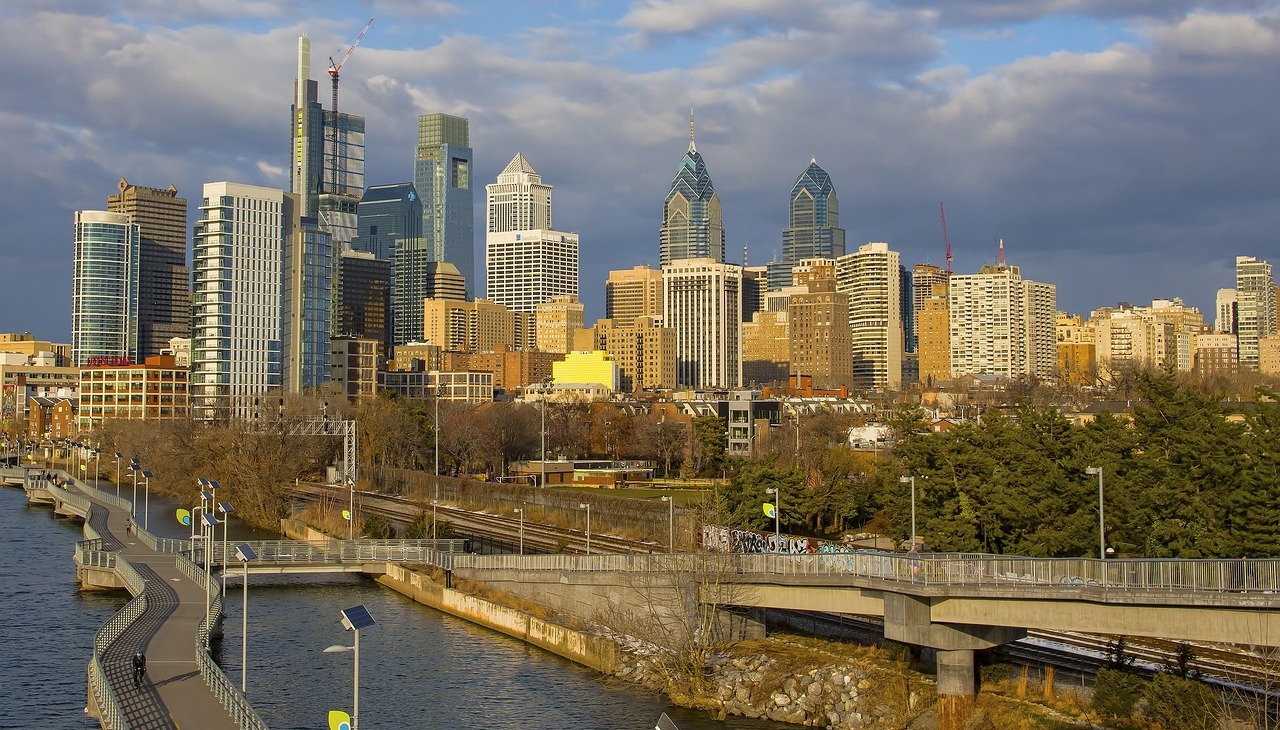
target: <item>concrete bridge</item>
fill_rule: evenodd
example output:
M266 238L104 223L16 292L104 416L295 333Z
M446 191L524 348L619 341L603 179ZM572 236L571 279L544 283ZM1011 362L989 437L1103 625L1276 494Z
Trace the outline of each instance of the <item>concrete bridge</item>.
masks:
M127 589L134 598L96 634L88 671L87 713L107 729L179 728L267 730L243 694L207 653L208 638L222 618L221 588L216 580L222 567L230 566L230 575L241 575L243 565L229 555L240 542L225 546L215 541L207 554L189 540L159 538L134 525L130 535L124 527L131 522L129 502L80 482L61 472L46 480L44 469L30 467L0 470L0 483L23 486L31 503L50 505L55 513L83 518L85 539L74 548L77 578L85 588ZM250 542L259 556L248 570L252 574L347 572L385 573L390 562L440 562L434 548L459 548L464 541L397 540L319 541L282 540ZM140 688L132 685L130 658L140 648L148 657L148 676Z
M586 618L617 605L643 605L643 590L690 575L698 576L700 601L723 605L858 614L883 618L886 638L936 650L939 695L967 698L976 692L974 652L1024 638L1028 629L1064 630L1189 641L1280 645L1280 560L1126 560L1042 559L970 554L943 554L914 557L902 553L866 552L788 555L705 554L701 555L498 556L443 555L440 567Z

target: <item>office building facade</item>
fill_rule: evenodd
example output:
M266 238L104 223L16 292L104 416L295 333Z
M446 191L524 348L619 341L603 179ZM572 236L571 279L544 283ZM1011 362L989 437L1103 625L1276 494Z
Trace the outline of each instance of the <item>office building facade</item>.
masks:
M497 177L497 182L486 186L487 229L486 234L486 298L519 312L533 312L537 306L558 297L578 295L579 241L577 234L556 231L552 227L551 186L544 184L536 171L522 155L518 153ZM528 225L536 228L520 228Z
M1238 256L1236 260L1236 286L1237 330L1240 370L1258 371L1259 367L1259 340L1276 332L1276 299L1272 267L1269 262L1248 256Z
M675 387L676 381L676 332L652 317L640 316L631 320L605 319L597 321L593 328L593 349L607 351L619 366L620 390L631 392Z
M808 292L795 294L790 297L788 315L790 334L789 360L792 372L811 377L813 387L821 389L835 389L852 386L853 376L853 355L848 294L836 291L836 282L829 279L810 282Z
M639 265L629 269L610 271L605 286L605 318L623 321L632 321L638 317L653 317L660 321L663 315L663 300L662 271L646 265Z
M282 385L286 392L301 393L328 381L330 376L330 355L333 267L333 241L328 231L322 229L314 218L302 218L291 235L285 236L282 269L282 335L281 339Z
M665 325L676 331L676 385L692 388L737 388L742 380L741 322L742 267L707 258L676 261L663 267Z
M693 113L690 117L690 136L688 148L680 163L663 205L662 222L659 234L660 244L660 264L664 267L681 260L708 258L717 263L725 261L725 236L721 203L704 160L695 147Z
M341 281L340 287L341 295L335 315L337 319L335 330L340 337L372 340L378 343L378 355L384 357L389 352L392 345L391 272L392 265L390 261L378 259L368 251L355 250L342 253L339 270Z
M535 310L536 346L541 351L564 354L573 350L574 333L585 327L585 307L576 296L570 295L555 296L551 301L537 305Z
M474 229L473 212L474 200L472 178L473 151L469 141L469 119L439 112L420 116L414 168L414 186L422 201L423 222L422 230L431 261L451 263L462 275L466 284L468 297L474 296L476 280L474 265Z
M298 39L297 65L291 114L291 146L290 191L299 196L301 207L298 217L315 217L323 228L340 244L349 244L355 232L355 207L365 190L365 119L361 116L324 108L318 96L317 82L311 79L311 58L310 39L304 36Z
M818 258L833 259L845 255L845 231L840 225L839 206L835 188L828 174L812 157L810 164L797 178L791 191L788 208L788 225L782 236L782 267L775 267L778 271L803 260Z
M225 420L252 416L252 398L282 386L283 265L285 243L300 235L300 196L277 189L230 182L204 184L200 220L196 223L193 245L193 300L192 369L190 392L192 417L201 420Z
M139 312L140 228L127 214L102 211L76 211L74 219L72 302L72 362L79 366L106 359L116 362L137 362L139 354L138 327Z
M187 232L187 200L177 197L176 186L161 189L134 185L122 178L119 182L117 194L108 196L107 211L127 214L139 229L138 336L139 359L161 354L173 337L189 337L191 328L191 304L188 266L186 262Z
M357 233L350 243L353 250L369 252L378 260L390 262L394 261L396 251L421 239L423 218L422 203L412 182L394 184L370 186L365 192L357 207Z

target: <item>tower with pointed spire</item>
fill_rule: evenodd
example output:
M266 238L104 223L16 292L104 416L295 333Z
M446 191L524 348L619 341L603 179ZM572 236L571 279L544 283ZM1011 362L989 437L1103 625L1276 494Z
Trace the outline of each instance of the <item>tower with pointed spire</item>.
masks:
M551 211L552 186L543 183L541 177L521 153L517 153L498 176L497 183L486 185L487 211L486 256L486 298L517 312L534 312L537 306L558 296L578 296L579 242L577 234L553 230Z
M706 165L696 146L693 107L690 111L690 132L688 149L681 160L663 205L663 216L660 231L660 265L666 266L675 261L693 258L709 258L717 262L725 261L725 239L721 202L716 192Z
M808 259L835 259L845 254L845 229L840 227L839 204L834 186L827 172L811 157L810 163L797 178L791 191L788 209L788 227L783 230L782 262L771 264L769 271L771 288L779 288L791 284L791 270L796 263Z

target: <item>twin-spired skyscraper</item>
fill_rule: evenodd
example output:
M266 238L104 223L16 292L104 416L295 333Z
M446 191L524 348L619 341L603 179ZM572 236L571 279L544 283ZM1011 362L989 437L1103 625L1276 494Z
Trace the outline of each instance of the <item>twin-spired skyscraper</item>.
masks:
M691 108L690 119L689 144L664 202L662 224L660 230L660 265L664 267L680 259L706 258L723 263L725 255L725 236L720 198L716 192L705 162L696 147L694 132L694 116Z

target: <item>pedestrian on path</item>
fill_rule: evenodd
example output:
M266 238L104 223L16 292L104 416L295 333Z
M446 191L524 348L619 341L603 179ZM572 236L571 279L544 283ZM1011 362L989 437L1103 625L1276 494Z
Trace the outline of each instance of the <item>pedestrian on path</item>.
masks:
M131 532L132 524L130 519L126 519L126 535L131 535Z

